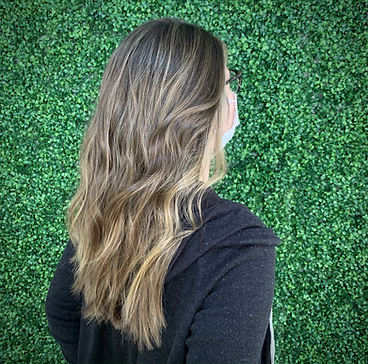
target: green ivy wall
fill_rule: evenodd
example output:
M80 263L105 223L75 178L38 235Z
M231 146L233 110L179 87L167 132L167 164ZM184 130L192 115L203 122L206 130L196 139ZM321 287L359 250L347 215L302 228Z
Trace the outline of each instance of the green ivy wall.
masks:
M283 242L277 249L276 284L274 306L277 364L315 363L368 363L368 103L368 2L345 0L323 1L299 0L180 1L168 0L127 1L27 0L0 0L0 328L0 364L25 363L29 364L64 363L60 350L49 333L44 311L44 303L49 283L67 240L64 218L65 208L75 188L78 149L85 125L92 114L103 69L111 53L125 36L142 22L159 17L178 17L197 23L222 38L229 47L229 66L244 71L243 84L238 100L241 125L227 148L229 173L215 189L223 197L244 203L281 237Z

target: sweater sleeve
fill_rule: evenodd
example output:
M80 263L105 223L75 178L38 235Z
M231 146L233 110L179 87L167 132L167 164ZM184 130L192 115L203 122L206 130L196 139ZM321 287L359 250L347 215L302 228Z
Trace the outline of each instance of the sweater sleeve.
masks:
M244 258L221 277L215 286L205 299L201 308L196 314L190 328L190 334L186 341L187 351L186 363L238 363L257 364L261 363L262 353L268 328L269 318L273 300L275 271L275 246L249 246L245 249Z
M71 242L69 241L59 263L53 278L47 296L45 309L50 331L53 336L60 346L66 360L70 363L77 363L78 341L79 336L81 300L74 296L71 292L71 287L74 281L73 268L70 260L73 254L73 247Z

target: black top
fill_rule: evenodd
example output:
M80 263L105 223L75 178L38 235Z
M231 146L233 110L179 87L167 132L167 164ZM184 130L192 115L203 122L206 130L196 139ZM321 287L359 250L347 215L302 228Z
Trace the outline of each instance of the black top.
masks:
M73 247L70 241L67 245L52 281L46 300L46 312L51 332L59 344L68 363L248 363L270 363L270 337L269 318L273 300L275 267L275 247L281 240L269 229L244 205L222 199L211 190L205 196L202 210L204 225L196 232L183 240L177 254L171 264L165 281L164 292L164 309L167 326L163 332L161 348L139 352L134 344L127 339L123 340L121 334L109 324L98 325L94 320L88 324L80 315L82 301L71 295L70 288L73 282L73 273L70 259L73 255Z

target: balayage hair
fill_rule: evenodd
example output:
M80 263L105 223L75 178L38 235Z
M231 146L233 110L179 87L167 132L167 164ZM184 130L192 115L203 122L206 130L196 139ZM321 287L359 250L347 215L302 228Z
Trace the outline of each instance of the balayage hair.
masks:
M183 239L202 225L200 206L203 195L208 187L222 178L227 170L221 146L223 124L228 116L228 107L225 89L226 47L223 42L200 27L178 19L150 20L133 31L113 53L104 71L96 110L84 137L80 152L80 184L70 204L67 215L67 226L76 252L73 261L75 272L74 293L83 295L84 303L83 314L86 319L110 323L124 335L128 335L138 346L140 350L161 345L161 335L165 322L162 302L164 282L170 262ZM213 156L210 179L201 178L203 171Z

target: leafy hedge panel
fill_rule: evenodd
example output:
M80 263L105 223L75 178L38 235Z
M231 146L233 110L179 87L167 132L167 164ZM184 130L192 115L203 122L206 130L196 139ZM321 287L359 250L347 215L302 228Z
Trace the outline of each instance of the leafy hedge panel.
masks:
M164 0L128 1L4 0L0 2L0 124L0 220L0 328L0 363L64 363L60 350L49 333L44 311L44 303L49 283L68 238L64 223L65 208L76 186L78 148L86 125L93 112L103 69L113 50L130 31L149 19L171 16L198 23L224 40L229 47L229 65L242 70L244 74L238 105L241 124L227 150L229 173L215 189L222 196L245 204L282 238L283 243L277 250L276 285L274 307L277 363L368 363L368 254L367 213L368 151L367 139L368 43L368 14L366 2L350 0L302 1L241 0L237 1L184 1Z

